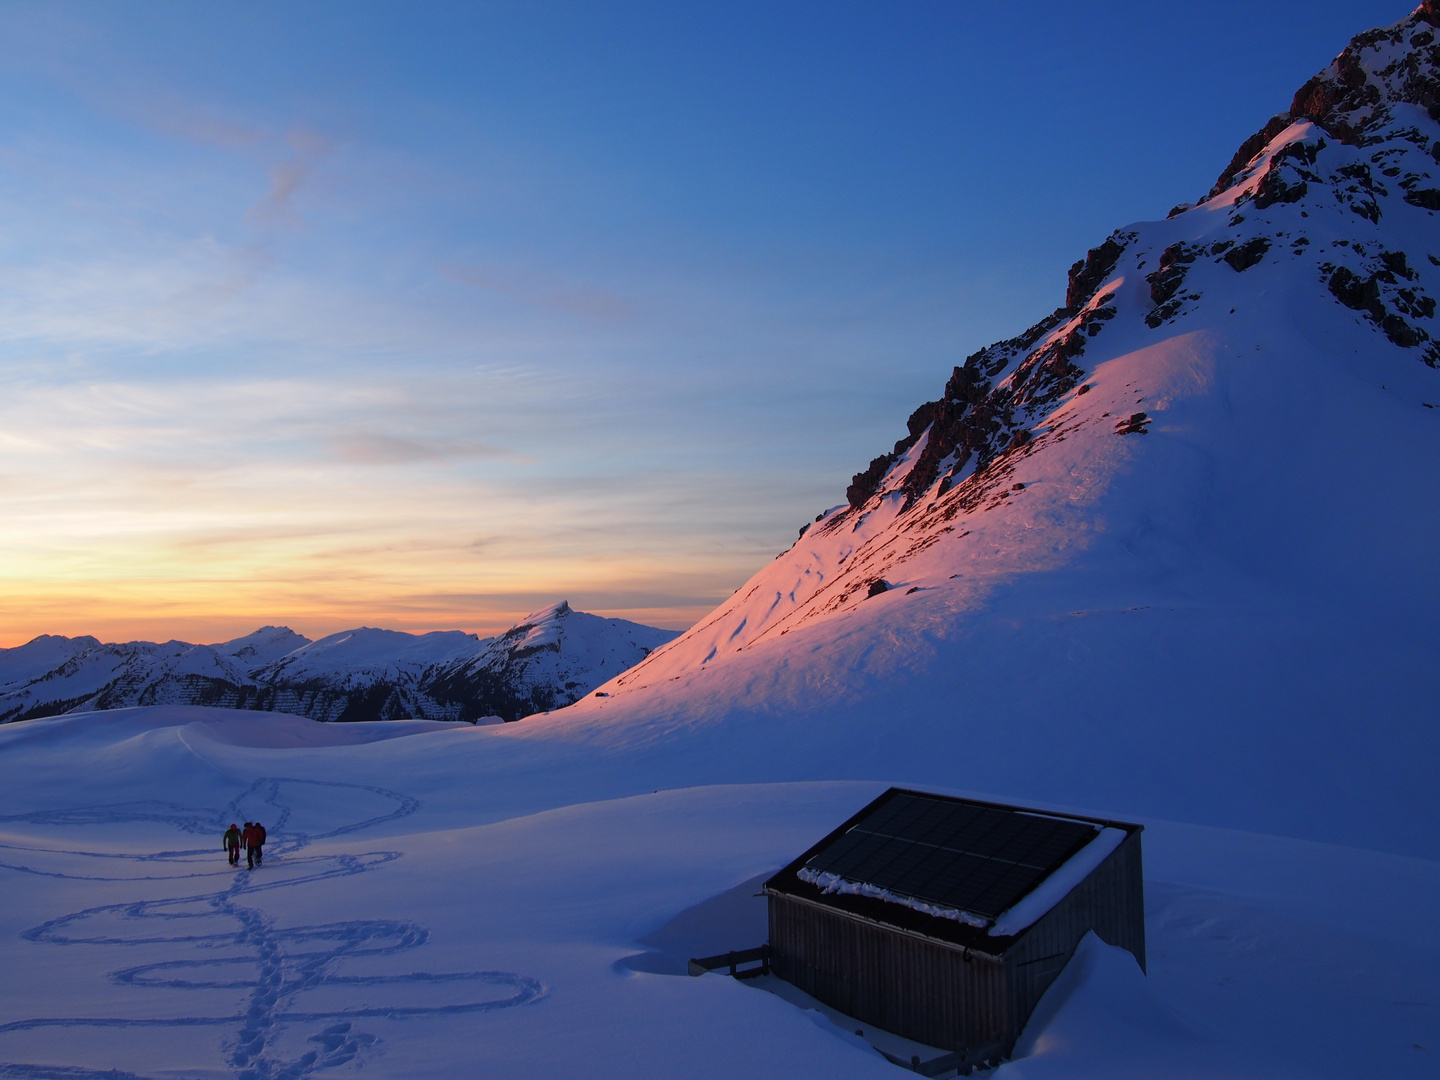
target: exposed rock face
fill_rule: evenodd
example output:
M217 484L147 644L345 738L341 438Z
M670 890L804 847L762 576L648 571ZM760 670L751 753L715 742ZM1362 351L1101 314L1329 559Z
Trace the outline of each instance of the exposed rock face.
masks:
M1408 18L1389 28L1378 28L1356 36L1330 66L1307 81L1295 94L1289 111L1275 116L1258 132L1243 143L1209 195L1213 197L1231 186L1241 170L1272 139L1296 120L1309 120L1343 143L1365 145L1395 119L1394 106L1404 103L1423 109L1432 120L1440 120L1440 48L1435 28L1440 25L1440 4L1426 0Z
M1359 34L1331 65L1300 88L1289 111L1275 116L1242 144L1201 207L1240 183L1247 188L1234 204L1265 211L1277 205L1305 206L1307 199L1338 202L1364 221L1379 223L1392 181L1406 204L1430 211L1440 210L1440 187L1431 182L1440 142L1406 122L1405 107L1423 108L1431 119L1440 118L1440 44L1432 28L1440 24L1440 5L1428 2L1395 27ZM886 486L886 477L906 459L899 487L908 508L937 482L940 496L968 477L981 475L998 456L1027 446L1035 422L1084 378L1084 347L1117 312L1107 296L1098 296L1137 234L1121 230L1107 239L1071 267L1064 305L1024 334L979 351L955 369L940 399L923 404L908 418L908 435L855 476L846 494L851 509L858 511ZM1336 299L1369 317L1395 346L1422 347L1420 358L1435 367L1440 355L1427 327L1415 320L1433 318L1435 300L1381 252L1354 269L1329 260L1319 267ZM1232 237L1204 244L1181 240L1167 246L1147 279L1154 306L1144 317L1154 330L1178 318L1201 294L1185 287L1191 267L1202 256L1223 262L1239 274L1261 263L1280 237L1249 234L1237 213ZM1277 137L1305 119L1313 123L1309 134L1262 154ZM1331 141L1372 150L1364 156L1334 149ZM1197 208L1181 205L1170 216L1176 219ZM910 461L906 454L924 439L923 447ZM1363 244L1348 249L1364 258ZM1310 243L1302 236L1291 249Z
M93 638L41 637L19 648L0 650L0 722L74 712L159 704L193 704L290 713L327 721L359 721L410 718L475 721L489 716L510 720L570 704L677 635L673 632L575 611L564 601L535 613L497 638L483 640L457 631L417 635L366 628L344 632L313 642L285 628L267 627L234 641L208 647L181 642L104 644Z
M1310 119L1344 142L1363 145L1371 135L1393 121L1393 106L1401 102L1424 108L1432 120L1440 120L1440 80L1435 72L1440 55L1433 28L1440 23L1440 12L1431 0L1427 0L1408 19L1388 29L1376 29L1357 36L1328 68L1310 79L1296 92L1289 114L1291 119ZM1371 62L1365 54L1398 45L1403 51L1382 65Z
M1403 348L1412 348L1428 341L1428 335L1419 325L1406 319L1433 320L1436 304L1433 297L1421 293L1413 284L1419 276L1409 266L1405 253L1381 250L1363 265L1371 270L1368 276L1362 276L1348 267L1324 263L1320 270L1329 274L1328 289L1346 307L1362 312L1379 327L1393 344ZM1440 365L1440 348L1431 342L1424 350L1423 357L1432 367Z
M1272 139L1291 124L1289 112L1273 116L1262 129L1244 141L1237 150L1230 163L1222 173L1206 198L1212 198L1229 188L1234 182L1236 176Z
M980 472L999 453L1029 441L1025 421L1075 387L1083 370L1072 362L1084 352L1085 345L1117 311L1096 293L1111 274L1133 235L1118 231L1070 267L1065 305L1016 338L997 343L968 357L964 365L955 367L940 399L922 404L907 420L908 435L896 443L891 453L875 458L864 472L856 474L846 494L851 507L857 509L872 497L891 468L929 432L929 437L902 486L909 504L938 479L946 491L964 471ZM1023 357L1006 387L995 389L991 380ZM1065 331L1035 350L1036 343L1065 323Z
M1099 287L1111 273L1124 249L1124 244L1112 236L1098 247L1090 250L1083 260L1079 260L1070 268L1066 299L1066 310L1072 313L1079 310L1081 306L1093 296Z

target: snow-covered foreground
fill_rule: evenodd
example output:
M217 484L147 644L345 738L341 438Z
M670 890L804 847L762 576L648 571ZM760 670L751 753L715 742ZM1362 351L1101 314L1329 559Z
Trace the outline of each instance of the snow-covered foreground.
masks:
M187 707L162 707L30 721L0 729L0 1077L612 1076L898 1076L866 1042L757 984L679 974L688 956L760 943L766 926L754 879L777 868L882 789L880 780L716 785L668 789L659 761L636 757L629 769L594 751L492 729L421 722L327 726L299 718ZM1045 1001L1003 1076L1435 1076L1440 1045L1440 931L1432 920L1440 863L1152 819L1146 828L1148 979L1127 956L1092 940ZM258 817L270 831L265 865L253 873L229 869L219 846L223 826Z

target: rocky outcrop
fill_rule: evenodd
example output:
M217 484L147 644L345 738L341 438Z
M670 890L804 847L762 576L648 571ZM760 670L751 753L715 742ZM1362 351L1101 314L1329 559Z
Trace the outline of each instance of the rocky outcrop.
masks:
M952 371L941 398L921 404L907 420L908 434L887 454L873 459L866 471L855 474L846 496L852 509L861 507L875 493L888 471L928 433L928 440L902 483L908 506L940 478L942 494L964 473L982 471L999 453L1028 441L1025 419L1075 387L1083 371L1073 361L1084 353L1085 345L1117 311L1097 294L1134 235L1116 232L1070 268L1065 305L1018 336L977 351ZM991 379L1011 366L1017 357L1023 357L1006 386L995 388ZM1037 348L1037 344L1061 326L1066 330Z
M1440 350L1431 340L1431 336L1416 320L1433 320L1437 301L1416 287L1417 275L1409 265L1405 253L1381 250L1361 265L1370 271L1367 276L1346 266L1324 262L1321 267L1331 294L1346 307L1364 313L1394 345L1404 348L1412 348L1430 342L1423 352L1424 361L1432 367L1440 366ZM1364 251L1351 244L1350 249L1363 257Z
M1077 312L1091 298L1113 271L1120 256L1125 250L1125 244L1113 235L1099 246L1088 251L1086 257L1072 265L1069 272L1065 307L1070 313Z
M1282 113L1272 117L1262 128L1243 142L1208 194L1207 199L1211 198L1230 188L1233 184L1237 175L1261 152L1270 141L1292 123L1290 113Z
M1297 90L1288 111L1272 117L1260 130L1243 142L1207 197L1212 198L1231 187L1238 175L1272 139L1297 120L1311 121L1345 144L1363 145L1393 119L1393 106L1402 102L1424 109L1432 120L1440 120L1440 47L1435 28L1440 25L1440 2L1426 0L1410 16L1393 27L1371 30L1356 36L1325 70L1315 75Z
M1243 274L1275 257L1280 244L1289 258L1313 248L1302 223L1293 231L1246 219L1251 213L1291 212L1305 219L1311 207L1331 215L1335 206L1374 226L1397 201L1429 214L1440 210L1440 137L1417 127L1413 107L1440 121L1440 0L1429 0L1397 25L1357 35L1333 63L1298 89L1288 111L1276 115L1242 143L1201 205L1178 205L1167 220L1184 222L1188 214L1210 212L1221 195L1229 214L1225 236L1174 240L1159 251L1144 278L1150 302L1142 320L1156 331L1186 316L1203 297L1200 266L1213 263ZM1069 271L1064 305L1021 335L978 351L954 369L940 398L924 403L907 418L907 434L855 476L847 491L848 510L816 527L841 530L848 515L865 513L876 495L900 494L904 510L967 483L983 487L986 470L1007 454L1026 451L1047 414L1072 391L1084 392L1086 345L1118 314L1111 283L1124 261L1144 269L1148 258L1132 254L1138 233L1121 230L1087 252ZM1437 304L1400 253L1358 238L1330 241L1328 257L1316 261L1323 280L1334 300L1368 319L1393 346L1410 349L1429 366L1440 366L1440 351L1429 326ZM1143 434L1149 419L1138 413L1117 425L1119 434ZM1294 127L1294 134L1280 145L1280 136Z

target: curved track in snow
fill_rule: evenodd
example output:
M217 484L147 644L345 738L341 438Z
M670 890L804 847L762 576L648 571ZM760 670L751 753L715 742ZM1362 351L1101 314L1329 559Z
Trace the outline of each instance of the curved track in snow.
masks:
M0 843L0 870L80 881L190 883L175 895L105 904L62 914L25 931L21 937L38 945L66 947L160 947L173 957L109 971L110 981L125 987L187 992L234 992L240 999L233 1012L160 1017L75 1015L27 1017L0 1023L0 1047L6 1034L45 1028L216 1028L221 1032L224 1060L238 1080L302 1080L356 1059L377 1043L377 1036L357 1029L356 1020L482 1012L519 1006L543 999L548 989L536 979L505 971L413 972L398 974L345 974L346 961L395 955L423 946L430 936L424 926L404 920L374 919L279 927L250 898L330 878L364 874L401 856L393 851L304 855L314 841L354 834L414 813L420 801L401 793L368 785L276 777L258 779L218 812L153 801L96 805L0 817L0 822L69 826L169 823L184 832L217 836L230 819L250 815L258 803L269 809L275 841L260 874L213 864L224 857L217 847L144 853L92 852L34 844ZM289 828L293 799L285 793L302 785L376 797L390 809L313 835ZM116 1070L6 1061L0 1049L0 1078L140 1080L135 1074ZM385 990L454 986L443 1004L385 1004ZM316 990L371 990L363 1005L348 1007L305 1006ZM283 1028L313 1027L304 1052L285 1059L275 1045ZM220 879L221 887L207 890L204 883Z

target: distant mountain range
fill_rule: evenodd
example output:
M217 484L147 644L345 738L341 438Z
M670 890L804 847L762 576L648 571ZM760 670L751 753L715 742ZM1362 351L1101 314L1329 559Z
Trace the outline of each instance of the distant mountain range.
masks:
M0 723L72 712L161 704L196 704L290 713L328 722L413 718L462 721L510 721L570 704L677 636L677 632L575 611L565 601L533 613L497 637L485 639L455 630L416 634L369 628L352 629L313 641L285 627L267 626L241 638L215 645L197 645L179 641L106 644L93 637L41 636L22 646L0 650Z

